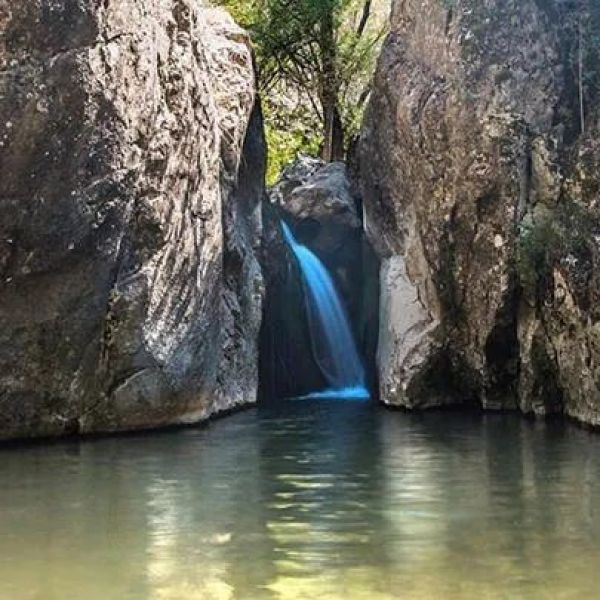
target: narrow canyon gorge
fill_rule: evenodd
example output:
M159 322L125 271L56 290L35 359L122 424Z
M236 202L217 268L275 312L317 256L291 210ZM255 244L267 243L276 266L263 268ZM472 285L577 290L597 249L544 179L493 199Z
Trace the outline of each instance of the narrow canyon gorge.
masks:
M517 410L529 416L563 415L586 425L600 426L600 111L600 73L589 73L585 96L577 69L580 5L560 0L395 0L359 139L344 163L300 157L269 190L265 184L267 150L250 36L224 11L192 0L124 0L118 3L87 0L0 0L0 315L0 440L128 431L202 422L213 415L258 402L305 394L322 386L324 377L311 342L302 279L281 231L281 219L292 227L299 242L312 248L327 267L343 297L374 401L414 410L454 405L490 410Z
M595 600L600 543L600 0L0 0L0 600Z

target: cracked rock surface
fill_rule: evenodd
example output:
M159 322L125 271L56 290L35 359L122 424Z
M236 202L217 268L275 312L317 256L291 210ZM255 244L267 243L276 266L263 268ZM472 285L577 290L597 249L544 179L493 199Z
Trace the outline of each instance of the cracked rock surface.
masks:
M265 153L249 38L226 14L191 0L126 0L102 3L90 0L0 0L0 201L0 439L128 430L199 421L214 413L256 400L258 341L263 290L262 276L255 254L260 238Z
M563 1L396 0L393 4L390 33L380 59L360 144L360 171L368 234L382 261L379 365L381 396L385 403L415 408L467 402L490 409L516 408L540 415L561 412L589 424L600 425L599 218L598 86L585 83L583 128L577 77L578 22L597 30L597 14ZM598 63L586 55L588 68Z

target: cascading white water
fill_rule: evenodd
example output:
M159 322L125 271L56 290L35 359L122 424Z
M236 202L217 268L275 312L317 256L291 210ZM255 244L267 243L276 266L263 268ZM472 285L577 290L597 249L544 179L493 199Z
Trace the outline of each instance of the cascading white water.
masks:
M321 333L324 339L329 367L325 367L320 363L321 369L330 386L327 390L310 394L310 398L368 398L369 394L366 388L364 368L360 359L345 311L332 279L324 266L314 253L296 240L289 226L282 220L281 225L285 239L298 261L306 286L307 292L310 296L308 305L313 307L318 324L318 332L311 325L311 335L313 339Z

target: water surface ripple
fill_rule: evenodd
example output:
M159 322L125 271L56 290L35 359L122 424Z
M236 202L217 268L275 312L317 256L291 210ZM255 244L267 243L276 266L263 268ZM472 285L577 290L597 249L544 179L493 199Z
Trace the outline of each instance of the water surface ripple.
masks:
M597 599L596 575L600 564L600 437L566 425L528 423L514 416L431 413L420 416L388 412L365 403L300 401L241 413L200 429L97 441L2 449L0 455L0 600L234 600L280 600L502 599Z

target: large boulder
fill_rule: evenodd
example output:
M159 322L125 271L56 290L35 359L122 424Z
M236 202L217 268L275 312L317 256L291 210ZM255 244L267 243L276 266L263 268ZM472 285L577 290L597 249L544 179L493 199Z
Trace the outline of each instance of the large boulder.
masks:
M485 1L396 0L393 4L390 33L380 59L360 144L360 166L367 232L382 260L379 362L382 400L392 405L423 407L460 402L494 409L517 408L538 414L563 412L588 423L600 424L600 328L597 311L598 283L599 199L597 125L598 86L596 32L600 10L557 0L495 0ZM580 36L585 46L582 71L587 73L581 94L577 80Z
M345 163L337 162L327 164L319 159L300 155L298 159L284 170L280 179L269 191L270 200L298 222L308 220L318 223L322 228L343 227L356 230L362 228L362 223L357 213L358 201L353 189Z
M348 301L353 304L358 298L354 288L360 279L362 244L364 239L361 219L358 215L360 200L351 182L347 166L342 162L326 163L319 159L306 156L301 156L284 170L280 179L269 191L270 202L277 210L278 214L292 226L299 241L312 249L332 272Z
M204 7L194 0L127 0L101 3L90 0L0 0L0 227L0 438L26 437L125 430L195 422L218 411L255 401L257 384L257 346L263 283L255 252L259 245L265 155L249 38L224 12Z

